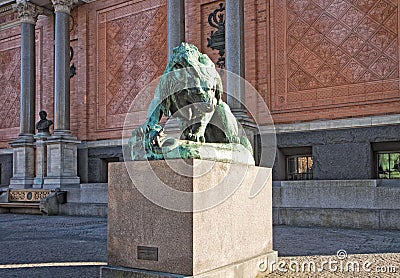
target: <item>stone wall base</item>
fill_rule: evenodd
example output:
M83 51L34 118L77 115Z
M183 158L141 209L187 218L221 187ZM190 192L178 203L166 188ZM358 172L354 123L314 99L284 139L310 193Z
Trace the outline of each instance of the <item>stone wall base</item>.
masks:
M400 203L398 202L400 194L400 180L395 180L313 180L309 181L288 181L274 182L273 191L273 224L278 225L303 226L317 226L347 228L382 229L400 229Z
M107 209L107 204L85 203L64 203L66 204L61 204L59 209L60 215L82 216L106 217L108 208Z
M400 229L400 210L385 210L363 209L350 209L316 208L273 208L274 225L303 226L315 227L316 226L343 228L379 229Z

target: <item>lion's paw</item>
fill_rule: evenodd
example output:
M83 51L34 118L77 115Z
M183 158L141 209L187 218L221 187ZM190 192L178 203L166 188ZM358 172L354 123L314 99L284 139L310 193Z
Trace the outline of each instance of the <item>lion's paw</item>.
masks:
M205 143L205 137L206 136L197 134L189 133L186 136L186 140L197 142Z

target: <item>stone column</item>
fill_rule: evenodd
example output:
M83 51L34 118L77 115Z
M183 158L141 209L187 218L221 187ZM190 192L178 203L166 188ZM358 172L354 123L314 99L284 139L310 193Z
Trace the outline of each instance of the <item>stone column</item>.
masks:
M247 114L246 110L243 104L245 104L245 85L242 79L245 75L244 37L244 7L243 0L225 0L225 57L226 69L228 72L226 75L226 82L227 102L236 118L245 130L254 148L254 130L256 126L252 120ZM228 73L231 72L241 77L240 79Z
M173 48L180 45L181 43L185 41L185 9L184 0L168 0L168 57L171 57ZM166 133L170 137L174 138L179 139L181 134L178 121L177 121L176 117L170 117L164 128Z
M71 135L70 126L70 98L69 57L70 45L69 22L69 14L72 7L79 0L52 0L55 12L55 47L54 102L54 132L52 136L47 139L47 176L44 181L44 188L57 188L71 185L75 186L79 185L80 180L77 174L77 144L80 143L77 138Z
M172 49L180 44L185 41L185 15L184 0L168 0L168 57L170 57L172 53Z
M39 14L43 13L43 9L25 0L17 0L13 7L16 12L18 12L18 16L21 22L21 59L20 82L20 133L17 140L10 144L13 149L13 177L10 181L10 188L18 188L22 189L31 187L33 183L34 173L34 140L33 136L35 132L35 92L36 84L35 79L36 75L35 60L35 25ZM17 115L8 115L14 117Z
M54 101L54 135L66 136L70 135L70 76L69 78L70 70L70 44L69 21L69 16L72 5L78 2L78 0L52 0L55 12L55 58Z
M243 0L226 0L225 3L226 7L225 14L226 21L225 22L225 42L226 64L226 70L244 78L244 29L243 27L244 21ZM244 95L242 82L228 75L227 78L227 102L233 113L241 112L243 109L242 103L244 103Z

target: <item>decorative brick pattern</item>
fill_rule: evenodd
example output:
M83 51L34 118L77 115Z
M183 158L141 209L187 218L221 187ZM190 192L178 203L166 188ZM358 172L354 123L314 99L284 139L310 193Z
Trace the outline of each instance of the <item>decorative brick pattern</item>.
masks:
M0 125L0 129L5 129L15 127L19 127L19 123L20 79L20 49L18 44L17 46L9 49L0 50L0 94L1 104Z
M272 24L271 43L271 84L267 91L270 98L270 109L276 123L373 115L397 113L396 104L400 100L399 83L399 53L398 22L399 10L398 1L384 0L365 0L361 1L337 0L277 0L270 2L271 12L269 17Z
M275 123L281 123L399 113L399 10L398 0L245 0L245 77L261 94L271 110ZM71 81L71 132L81 140L96 140L120 138L125 113L136 94L149 82L162 73L167 61L167 0L162 0L99 0L73 8L71 12L70 39L75 51L74 62L78 73ZM0 31L0 59L7 59L0 66L1 97L0 110L0 148L8 147L8 143L17 137L19 132L19 103L12 104L19 96L19 58L15 56L20 48L20 26ZM54 17L50 15L39 19L36 27L37 57L37 96L36 115L41 108L48 111L48 118L53 119L54 67ZM186 41L194 44L216 61L218 54L206 46L211 29L207 21L208 15L223 1L207 0L185 0L186 30ZM255 116L261 125L267 117L265 109L260 105ZM139 115L144 115L152 95L137 108ZM15 13L0 17L0 24L16 19ZM247 104L254 108L259 102L253 99L246 98ZM10 57L16 62L13 74L8 75L3 72L12 70ZM14 93L6 93L11 87Z
M97 96L99 104L97 108L97 130L102 130L110 128L121 128L126 114L135 97L140 90L163 73L167 57L167 18L165 6L160 5L160 1L149 1L144 5L137 3L117 6L115 8L97 11L97 24L98 66L97 71L98 79L98 89ZM144 104L139 110L147 110Z
M287 1L288 27L287 37L288 41L288 63L292 66L288 67L288 91L299 91L337 85L345 85L370 81L382 80L388 78L399 78L398 65L397 4L384 0L376 1L353 1L343 0L323 1L319 0L303 1L291 0Z
M16 13L8 13L10 14L6 14L0 17L0 24L6 24L13 21L18 20L18 14Z

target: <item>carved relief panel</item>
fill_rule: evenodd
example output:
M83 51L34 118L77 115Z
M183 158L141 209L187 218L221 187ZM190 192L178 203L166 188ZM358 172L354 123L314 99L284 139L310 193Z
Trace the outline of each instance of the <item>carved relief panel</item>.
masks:
M380 101L399 97L399 49L398 26L398 0L291 0L283 1L274 1L274 21L275 31L273 44L276 50L273 56L274 62L273 90L276 94L272 99L272 110L299 110L305 107L316 108L352 103L357 104L368 102Z
M167 11L164 1L143 1L138 3L129 2L97 11L97 42L97 85L97 121L96 130L121 129L127 112L136 95L149 83L162 74L167 61ZM143 100L143 107L136 108L145 112L152 97L150 94L147 101Z
M9 38L0 42L0 95L1 103L0 107L2 112L0 116L0 129L6 129L15 127L19 127L20 85L20 36Z

